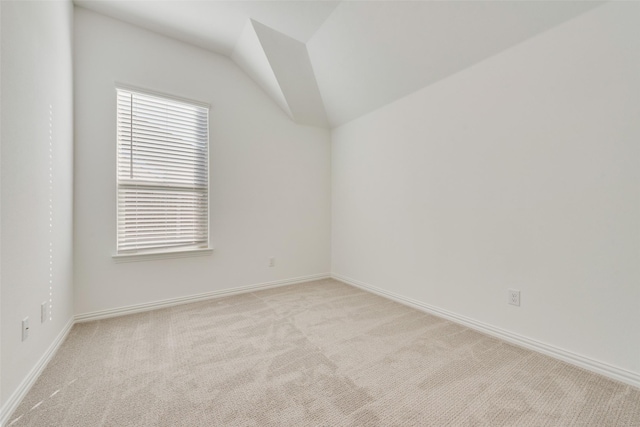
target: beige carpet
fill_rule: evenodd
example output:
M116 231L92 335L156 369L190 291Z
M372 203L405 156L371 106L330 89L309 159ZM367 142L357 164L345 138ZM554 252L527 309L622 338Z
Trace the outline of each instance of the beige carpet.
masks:
M12 417L13 426L411 426L546 426L640 426L640 394L639 390L487 336L329 279L191 304L117 318L75 325L62 347Z

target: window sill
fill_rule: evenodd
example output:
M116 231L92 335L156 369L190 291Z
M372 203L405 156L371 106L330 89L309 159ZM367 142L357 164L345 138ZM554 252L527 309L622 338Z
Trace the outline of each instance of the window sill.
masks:
M113 260L118 263L125 262L132 262L152 260L189 257L212 255L214 248L200 248L198 249L191 249L168 251L148 252L142 253L120 254L112 255Z

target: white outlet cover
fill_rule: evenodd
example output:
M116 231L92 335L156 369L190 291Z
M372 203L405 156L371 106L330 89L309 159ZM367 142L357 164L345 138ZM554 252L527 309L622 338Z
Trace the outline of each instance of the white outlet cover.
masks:
M25 341L29 336L29 318L27 317L22 320L22 341Z
M515 306L520 306L520 292L519 290L509 289L508 292L508 303Z

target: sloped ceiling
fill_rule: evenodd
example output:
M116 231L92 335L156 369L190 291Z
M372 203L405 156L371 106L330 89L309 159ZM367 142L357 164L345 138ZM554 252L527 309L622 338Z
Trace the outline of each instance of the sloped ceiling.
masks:
M279 85L282 90L293 117L298 122L327 128L328 123L324 107L307 50L305 44L255 21L251 20L272 68L277 78Z
M74 4L150 30L230 57L235 45L250 18L290 36L304 43L314 34L339 3L335 1L240 1L190 0L75 0Z
M489 1L373 2L345 2L339 5L307 44L316 77L320 88L331 125L335 126L344 123L468 67L574 17L596 5L596 3L572 1Z
M297 123L332 128L347 122L455 73L570 19L602 3L594 1L316 1L109 1L75 0L78 5L230 57Z
M246 24L244 29L236 44L231 56L232 60L250 76L253 80L259 84L272 99L275 102L293 119L293 115L289 106L265 51L262 46L254 25L254 21L249 19Z

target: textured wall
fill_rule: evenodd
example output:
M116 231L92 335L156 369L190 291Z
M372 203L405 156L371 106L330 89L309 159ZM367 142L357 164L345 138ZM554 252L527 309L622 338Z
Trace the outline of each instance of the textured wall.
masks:
M247 76L228 58L132 26L80 8L76 8L75 33L75 138L75 235L76 313L84 313L260 283L330 272L330 132L324 129L297 125ZM125 263L115 263L112 257L116 250L116 82L210 103L210 218L211 244L216 250L210 256ZM276 267L268 268L268 257L276 257Z
M73 7L70 2L6 2L2 1L2 42L1 171L2 175L1 250L1 360L2 364L1 401L3 406L73 316L72 243L73 116L72 51ZM30 336L27 341L21 342L21 320L28 315L30 322ZM45 301L51 306L51 319L40 323L40 304Z
M639 374L640 350L636 325L640 324L640 188L640 120L640 5L620 2L603 5L483 62L343 126L333 130L332 272ZM522 307L507 305L507 288L522 290Z

